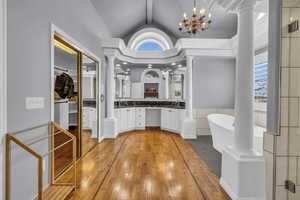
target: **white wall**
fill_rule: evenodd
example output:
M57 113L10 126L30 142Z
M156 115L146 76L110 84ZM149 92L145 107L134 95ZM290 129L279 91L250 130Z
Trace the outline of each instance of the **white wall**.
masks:
M198 57L194 59L193 72L193 109L200 109L204 108L221 109L234 108L235 79L235 59L227 58L205 57Z
M50 97L51 93L50 88L50 49L51 23L56 25L92 52L99 57L103 57L103 53L101 45L101 38L105 37L109 37L109 33L105 25L93 7L89 0L28 0L24 1L16 0L8 0L8 100L8 131L12 132L44 123L50 121ZM18 184L18 190L13 199L32 199L35 191L32 183L36 181L34 174L34 168L25 168L15 177L19 182L13 181ZM25 97L41 97L45 98L45 109L29 110L25 110ZM31 159L25 159L25 155L16 165L23 166L27 166ZM43 147L37 148L40 150L45 148Z

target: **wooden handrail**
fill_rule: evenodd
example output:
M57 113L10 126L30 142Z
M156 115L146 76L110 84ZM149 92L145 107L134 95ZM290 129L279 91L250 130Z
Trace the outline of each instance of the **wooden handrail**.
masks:
M43 157L29 146L21 142L21 141L11 134L8 133L6 136L6 184L6 200L10 200L11 198L11 141L13 142L38 159L38 200L42 200L43 198L43 174L44 166Z
M45 167L44 164L44 155L48 155L51 153L52 164L51 179L51 183L52 185L56 184L54 174L54 151L66 144L72 141L73 143L73 159L72 163L74 170L74 184L72 184L76 191L76 137L69 132L53 122L47 124L51 127L51 148L49 152L43 155L40 154L30 147L30 144L34 144L44 139L50 138L49 136L45 137L41 137L29 144L25 144L19 139L15 137L15 134L7 133L6 136L6 142L5 146L6 150L5 155L6 153L5 160L5 169L6 173L5 180L6 185L5 190L5 200L11 200L11 163L12 159L11 158L11 154L12 150L11 145L12 142L19 146L33 156L38 159L38 193L37 200L43 200L43 176ZM71 138L71 139L66 142L58 147L54 148L54 136L58 134L58 133L62 133L66 135ZM42 125L27 129L20 131L18 131L17 134L28 131L34 130L34 129L43 127L46 125ZM70 183L61 183L58 185L63 185L70 186ZM59 130L58 132L54 132L55 128Z
M73 142L73 157L72 162L74 166L73 165L74 186L75 186L74 189L76 190L77 177L76 172L76 161L77 157L76 152L76 137L72 134L54 122L51 122L52 132L53 134L55 128L62 132L71 138L72 138ZM55 178L54 167L53 165L54 161L54 151L52 151L52 184L56 184ZM54 135L52 139L52 145L54 149Z

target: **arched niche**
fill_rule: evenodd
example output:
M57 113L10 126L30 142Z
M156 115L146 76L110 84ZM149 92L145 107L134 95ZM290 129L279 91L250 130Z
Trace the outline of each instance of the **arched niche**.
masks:
M162 98L163 94L162 95L163 87L162 83L163 79L163 76L161 72L161 70L157 69L145 69L141 76L141 80L143 87L144 92L146 98L147 91L149 88L156 89L157 89L157 96L154 95L153 97Z

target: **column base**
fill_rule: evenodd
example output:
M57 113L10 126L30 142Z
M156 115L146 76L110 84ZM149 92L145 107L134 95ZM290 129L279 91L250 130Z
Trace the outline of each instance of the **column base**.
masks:
M223 152L222 157L222 175L220 181L221 185L228 194L233 200L265 200L265 164L264 157L255 154L243 155L238 152L234 149L228 146Z
M105 118L104 121L104 134L103 138L114 138L116 137L118 133L117 130L118 130L117 127L117 119L113 118Z
M183 121L182 132L181 134L184 139L197 139L196 122L196 120L189 118L187 118Z

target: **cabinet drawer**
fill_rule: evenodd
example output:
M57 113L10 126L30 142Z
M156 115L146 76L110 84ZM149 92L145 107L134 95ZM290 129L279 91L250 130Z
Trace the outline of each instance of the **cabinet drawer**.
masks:
M136 111L139 112L144 112L145 109L143 108L136 108Z
M136 123L142 122L140 123L145 123L145 119L140 118L136 118L138 119L135 119Z
M136 125L136 127L145 127L145 123L139 122L137 122Z
M136 114L136 119L145 119L145 115L143 114Z

